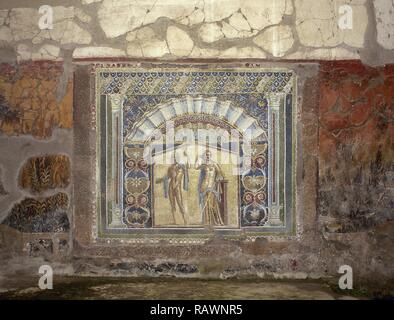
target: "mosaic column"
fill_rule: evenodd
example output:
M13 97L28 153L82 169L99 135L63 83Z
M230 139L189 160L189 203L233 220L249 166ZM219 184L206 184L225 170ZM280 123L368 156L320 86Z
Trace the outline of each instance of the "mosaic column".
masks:
M280 205L279 180L280 174L279 170L280 166L279 162L280 158L280 148L282 147L280 143L280 124L279 120L280 114L280 105L282 100L280 94L273 94L268 97L269 112L268 116L269 120L269 139L270 143L269 154L269 197L268 224L271 225L282 225L282 222L280 218L280 212L281 208Z
M108 112L109 119L108 120L108 130L107 135L108 151L109 149L107 160L108 164L107 168L109 195L110 195L109 210L108 209L109 214L108 219L110 228L121 227L123 226L121 215L122 217L121 203L122 196L121 192L122 180L122 169L120 165L120 160L122 156L121 144L122 108L122 96L120 95L114 94L110 96L110 106Z

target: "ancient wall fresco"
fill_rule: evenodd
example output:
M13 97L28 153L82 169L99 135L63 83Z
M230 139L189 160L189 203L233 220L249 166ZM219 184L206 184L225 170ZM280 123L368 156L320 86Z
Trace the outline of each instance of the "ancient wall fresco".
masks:
M50 233L68 232L70 228L69 217L69 197L71 177L71 160L67 146L53 147L57 144L62 144L63 138L72 127L72 102L73 88L72 77L65 72L63 63L46 61L36 62L11 63L0 63L0 150L8 150L0 156L0 196L3 200L1 206L1 224L23 233L47 233L50 238ZM63 130L62 132L54 134L54 130ZM44 243L51 241L43 237ZM19 149L15 145L20 145Z
M47 156L35 157L28 159L27 163L22 167L20 175L20 185L23 189L27 189L34 193L49 189L58 188L64 188L69 185L71 173L70 170L70 159L65 155L49 155Z
M390 65L385 67L373 68L365 66L356 62L326 62L321 64L321 87L319 148L319 209L322 221L330 231L341 232L351 232L367 230L378 224L394 219L394 139L394 66Z
M26 198L12 208L11 212L7 218L2 223L22 232L32 233L43 232L68 232L70 225L67 214L67 210L69 206L69 198L67 194L61 192L46 198Z
M319 161L318 200L318 222L308 225L303 215L300 226L312 230L321 239L322 231L338 237L335 241L310 239L303 244L307 247L298 247L296 242L277 243L270 240L242 245L244 252L240 254L236 244L220 242L216 247L217 259L223 259L222 252L233 252L239 261L250 261L244 257L251 258L257 266L264 261L274 272L291 271L322 274L325 267L333 262L331 257L335 255L337 260L349 261L355 265L360 261L359 253L362 246L365 250L362 258L370 268L366 271L377 270L382 274L386 271L392 260L386 253L391 241L389 236L393 221L393 205L394 148L393 143L394 69L392 65L374 68L366 66L357 61L341 62L320 62L316 64L320 77L320 90L306 90L313 102L320 99L318 123L314 120L307 124L304 117L301 124L319 126L319 149L314 149ZM72 120L72 100L73 90L71 82L62 78L62 64L46 62L39 69L36 63L2 66L8 70L8 80L4 82L4 74L0 74L1 108L1 128L0 140L5 141L10 138L21 140L24 135L33 141L41 141L38 150L30 150L28 155L20 156L15 164L13 179L20 193L7 210L8 216L2 222L3 226L27 234L48 233L48 237L26 240L22 246L28 245L28 255L41 256L58 252L65 255L71 248L69 239L62 240L62 250L50 240L50 233L70 232L71 209L75 204L69 195L74 184L70 176L73 169L79 175L85 174L89 182L92 177L83 172L85 167L70 168L76 157L67 151L51 148L44 149L44 145L54 137L51 131L58 127L74 130ZM144 247L123 245L121 250L128 250L126 256L140 255L140 259L148 260L160 253L160 260L172 255L173 249L160 246L154 251L145 251ZM14 192L7 173L10 169L2 163L0 180L7 195L0 195L1 199L8 199ZM178 264L200 265L202 251L196 248L193 258L173 260ZM41 101L42 108L37 111L34 122L29 122L29 104ZM235 261L228 258L225 268L235 275L239 273ZM48 122L42 127L31 124L46 118L48 113L58 121ZM81 211L72 218L76 223L89 224ZM90 185L86 184L79 198L86 203L86 194L90 192ZM210 243L203 248L207 256L214 256ZM108 256L112 256L114 248L100 248ZM68 83L64 94L57 94L58 88ZM304 213L308 216L317 206L308 206ZM77 101L79 107L90 108L89 103ZM273 248L272 258L266 257L267 247ZM371 230L379 234L379 238L366 235ZM89 119L81 118L79 125L85 126ZM321 252L320 258L312 254L318 247ZM78 90L88 90L81 81ZM211 260L206 262L207 268L217 262ZM21 85L26 74L28 86ZM19 147L21 151L24 145L32 142L26 140ZM80 139L86 144L87 138L84 134ZM297 268L293 267L292 260L298 263ZM29 101L23 102L25 95ZM300 73L301 83L304 76ZM318 87L318 81L312 80ZM230 251L223 251L224 246Z
M392 248L394 229L394 127L394 47L393 0L364 1L344 0L339 3L352 5L354 16L354 29L340 30L338 24L340 16L336 2L323 0L217 0L213 1L179 0L168 6L167 1L101 0L66 1L61 5L54 6L54 30L39 30L39 6L28 0L19 0L16 8L5 1L0 3L0 247L7 254L24 252L32 256L41 256L57 252L92 257L92 265L82 259L75 263L91 273L94 263L108 257L110 273L121 269L128 273L149 275L193 273L197 276L212 275L223 277L237 276L245 270L246 275L283 274L296 277L336 275L339 263L355 266L355 275L394 277ZM147 62L180 64L236 61L240 63L298 68L297 131L300 142L297 157L297 202L300 215L295 218L297 237L289 239L263 237L252 243L229 241L218 237L202 245L186 245L181 235L169 245L161 242L144 246L140 240L114 239L114 245L90 246L93 233L91 227L98 225L87 213L92 209L95 171L89 160L96 142L91 125L97 121L92 115L90 65L103 60L140 65ZM168 206L169 202L160 191L160 200ZM64 235L59 243L53 239ZM0 249L0 262L4 256ZM155 183L156 189L163 186ZM320 116L317 122L317 108Z
M0 131L8 136L13 135L29 134L39 139L51 137L54 127L65 128L72 128L72 81L68 80L64 94L59 94L62 84L63 64L54 62L26 62L21 64L12 65L4 63L0 65Z

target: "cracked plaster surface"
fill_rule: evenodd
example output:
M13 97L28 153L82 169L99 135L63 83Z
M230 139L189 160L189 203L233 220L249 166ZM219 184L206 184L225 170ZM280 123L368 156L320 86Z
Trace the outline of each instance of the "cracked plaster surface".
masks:
M188 34L188 33L174 26L170 26L167 30L167 34L166 36L169 49L171 53L177 56L189 56L194 46L194 42L193 41Z
M37 59L57 60L72 55L64 52L68 50L74 50L73 57L82 58L103 57L186 58L239 58L248 57L259 58L310 59L346 59L376 56L376 52L383 49L390 50L394 48L393 0L375 0L372 4L364 0L189 0L81 0L80 5L53 7L54 11L54 28L50 30L40 30L38 26L40 15L37 8L20 7L0 10L0 50L14 50L17 60ZM344 4L350 5L353 12L353 28L349 30L341 30L337 24L340 17L339 7ZM394 61L394 54L387 52L388 61Z
M59 7L53 7L53 28L48 30L40 30L38 22L41 19L38 10L31 8L20 8L12 9L9 16L10 22L9 24L14 41L17 41L31 39L33 44L37 44L41 43L45 40L51 40L59 42L61 44L89 44L92 39L91 35L78 24L81 23L88 23L91 21L91 17L86 14L79 8L58 6Z
M202 5L200 1L189 1L169 0L148 0L141 2L137 2L133 0L104 0L101 4L98 10L98 16L100 25L108 38L114 38L143 26L156 22L157 19L161 17L166 17L177 22L181 21L186 17L192 14L196 10L195 8Z
M73 52L73 58L89 58L98 56L115 57L125 57L126 55L125 51L121 49L118 49L110 47L82 47L80 48L76 48Z
M42 45L38 50L34 50L30 47L25 44L20 44L17 48L17 57L18 61L29 60L54 60L58 58L60 54L60 47L49 44Z
M158 39L153 29L149 27L145 27L137 31L131 32L127 35L126 40L131 42L127 47L127 53L129 56L140 57L161 57L169 53L169 50L166 41Z
M87 5L98 2L100 2L103 0L82 0L82 4L85 5Z
M288 59L319 59L330 60L343 59L345 60L358 59L360 58L359 54L355 53L344 48L337 47L339 48L323 48L310 50L298 51L287 56Z
M275 57L280 57L284 56L287 51L292 47L294 43L294 39L291 28L288 26L273 26L266 29L263 33L258 36L253 40L256 44L272 54Z
M364 5L364 0L333 1L321 0L295 0L296 12L296 29L301 43L306 46L313 47L332 47L337 46L343 43L353 47L364 47L364 39L368 22L368 16L366 7ZM346 4L350 4L352 9L352 17L353 25L351 29L340 29L338 22L341 16L339 13L339 7Z

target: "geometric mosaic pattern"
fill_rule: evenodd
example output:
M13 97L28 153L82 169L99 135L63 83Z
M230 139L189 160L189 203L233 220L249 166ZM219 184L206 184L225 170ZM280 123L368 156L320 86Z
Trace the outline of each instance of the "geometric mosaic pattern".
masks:
M294 226L294 153L296 144L294 132L295 96L295 76L292 70L243 69L153 68L125 68L96 68L97 119L98 171L98 233L99 237L196 237L218 234L228 237L252 237L267 234L290 234Z

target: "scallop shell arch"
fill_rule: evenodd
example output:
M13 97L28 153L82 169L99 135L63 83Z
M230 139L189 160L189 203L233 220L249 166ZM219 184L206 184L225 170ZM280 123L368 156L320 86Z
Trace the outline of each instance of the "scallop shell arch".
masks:
M219 119L235 128L240 132L249 132L252 140L258 139L262 141L268 140L267 132L262 127L255 118L247 114L246 110L240 107L232 105L231 101L220 101L215 97L196 97L186 96L184 98L173 100L157 106L155 109L147 113L140 122L136 123L132 130L128 135L125 140L129 142L146 142L158 128L165 126L166 122L187 115L205 115L212 118Z

